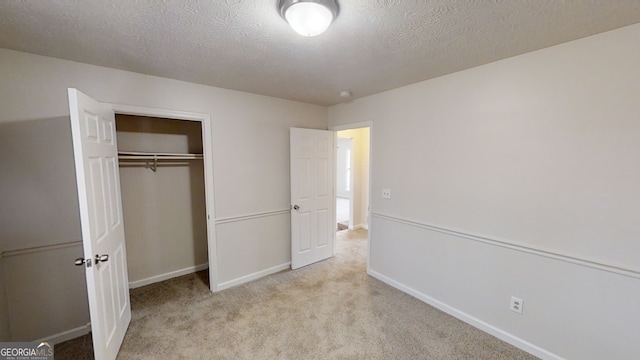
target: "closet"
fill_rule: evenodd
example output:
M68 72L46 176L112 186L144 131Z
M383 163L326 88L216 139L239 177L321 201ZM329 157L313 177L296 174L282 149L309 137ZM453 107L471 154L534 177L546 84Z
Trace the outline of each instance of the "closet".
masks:
M129 282L131 289L208 268L207 231L202 132L202 122L116 114L116 127L119 165Z

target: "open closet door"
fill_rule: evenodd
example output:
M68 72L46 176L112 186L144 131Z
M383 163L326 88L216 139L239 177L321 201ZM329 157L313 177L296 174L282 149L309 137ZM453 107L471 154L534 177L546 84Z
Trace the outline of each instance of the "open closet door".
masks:
M69 89L68 94L81 224L84 258L76 259L76 264L85 267L95 360L111 360L116 358L131 318L127 268L118 165L114 113L110 106L94 100L75 89Z
M334 164L335 134L331 131L290 128L290 154L291 198L292 205L291 216L292 269L296 269L333 256L333 251L335 235L335 168Z

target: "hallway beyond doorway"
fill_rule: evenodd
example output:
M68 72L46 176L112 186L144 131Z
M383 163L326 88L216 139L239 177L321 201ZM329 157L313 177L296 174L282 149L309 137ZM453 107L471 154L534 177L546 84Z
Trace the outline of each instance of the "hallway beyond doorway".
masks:
M341 197L336 197L336 208L337 230L345 230L349 228L350 209L350 199Z

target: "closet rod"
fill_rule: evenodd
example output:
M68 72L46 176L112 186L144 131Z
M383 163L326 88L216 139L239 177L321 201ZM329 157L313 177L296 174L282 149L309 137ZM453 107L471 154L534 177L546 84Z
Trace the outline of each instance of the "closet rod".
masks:
M147 166L145 166L149 168L154 172L156 172L158 168L158 161L173 160L194 160L203 159L203 154L191 154L169 153L156 153L134 152L118 151L118 160L124 160L125 164L129 160L138 161L142 161L146 162Z
M189 155L184 155L180 155L160 156L149 156L127 155L119 155L118 158L122 160L155 160L153 159L162 160L183 160L198 159L202 159L204 156L195 154Z
M170 156L202 156L202 154L192 153L172 153L150 152L142 152L122 151L118 151L118 155L137 156L143 156L150 157L157 156L161 157Z

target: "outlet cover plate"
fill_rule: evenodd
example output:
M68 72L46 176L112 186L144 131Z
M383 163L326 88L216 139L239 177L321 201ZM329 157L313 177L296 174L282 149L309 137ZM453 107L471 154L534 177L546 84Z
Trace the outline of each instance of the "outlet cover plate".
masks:
M382 198L385 199L391 199L391 189L385 188L383 189L382 190Z
M522 314L523 312L523 300L514 296L512 296L510 302L510 309L515 312L519 314Z

